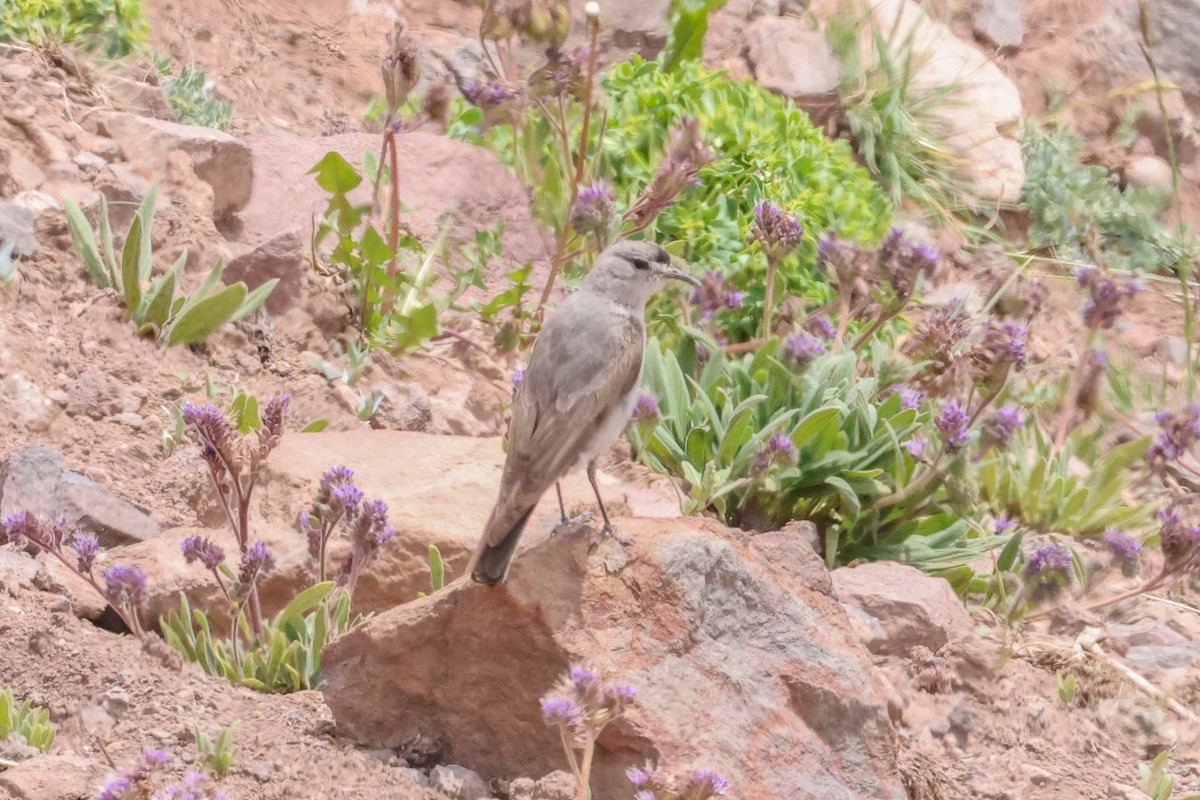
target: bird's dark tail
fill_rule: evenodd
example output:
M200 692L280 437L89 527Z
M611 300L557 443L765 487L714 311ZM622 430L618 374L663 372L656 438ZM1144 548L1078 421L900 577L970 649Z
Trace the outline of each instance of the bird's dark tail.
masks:
M515 553L518 542L525 527L536 506L532 506L523 513L499 543L494 545L488 545L492 526L489 524L472 559L471 566L471 577L476 582L495 587L504 581Z

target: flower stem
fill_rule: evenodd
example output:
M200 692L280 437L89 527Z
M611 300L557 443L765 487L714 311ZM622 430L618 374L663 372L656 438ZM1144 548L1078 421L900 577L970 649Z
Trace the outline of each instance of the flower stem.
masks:
M778 263L775 257L768 256L767 272L763 316L763 338L767 340L772 334L772 319L774 307L774 294Z
M590 771L591 771L595 747L595 739L594 734L590 734L587 738L584 746L583 761L579 774L579 783L577 800L589 800L590 796Z

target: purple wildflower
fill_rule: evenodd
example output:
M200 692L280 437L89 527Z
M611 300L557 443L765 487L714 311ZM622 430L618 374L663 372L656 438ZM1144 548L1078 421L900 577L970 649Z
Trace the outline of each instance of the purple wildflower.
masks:
M1159 539L1166 563L1168 567L1175 567L1192 558L1200 542L1200 528L1186 524L1173 505L1161 510L1158 514L1160 524Z
M702 280L700 286L695 289L690 301L699 308L706 319L711 319L719 310L734 309L740 307L742 300L742 293L728 289L724 276L719 271L708 271Z
M257 541L243 553L239 568L238 576L233 589L233 597L239 602L244 602L250 595L259 577L273 568L275 563L274 558L264 541Z
M950 399L943 404L940 412L933 422L941 435L944 448L949 453L955 453L961 450L970 440L970 431L968 427L969 416L963 404L956 399Z
M814 317L807 320L804 325L804 329L809 333L820 338L827 340L832 340L836 334L836 328L829 320L823 317Z
M1160 427L1160 432L1148 454L1151 461L1160 464L1176 460L1188 453L1200 438L1200 405L1190 405L1177 412L1159 412L1155 418Z
M919 461L924 460L928 447L927 439L917 434L905 443L905 449L914 460Z
M925 398L925 392L901 384L893 387L893 393L898 394L900 398L900 408L903 410L910 410L919 411L922 403Z
M139 567L126 565L115 565L107 569L103 575L105 582L105 596L111 604L129 607L135 607L141 603L145 596L146 584L146 576Z
M614 195L608 185L602 182L580 190L571 209L570 222L575 231L581 234L593 234L604 239L610 229L615 215Z
M619 683L609 684L604 687L604 694L607 699L622 707L632 703L636 699L637 691L632 685Z
M578 723L582 715L581 710L574 701L567 697L553 694L542 698L540 705L543 718L548 725L562 725L571 727Z
M1026 576L1040 576L1053 573L1063 577L1069 576L1072 564L1072 557L1070 552L1066 547L1056 544L1050 544L1035 551L1030 558L1025 569Z
M1016 525L1015 521L1005 515L998 516L994 523L994 533L997 535L1002 535L1013 529Z
M511 379L514 390L519 389L523 383L526 375L526 368L519 368L512 373Z
M660 418L660 409L657 401L653 395L643 392L639 397L632 412L631 418L636 423L648 423L657 422Z
M792 363L795 367L800 368L806 367L814 360L826 352L825 346L817 339L804 333L798 333L786 338L781 349L786 360Z
M290 396L286 394L280 394L272 397L262 415L261 420L262 425L257 434L259 441L257 456L260 461L266 458L272 450L278 446L282 438L287 410L290 403Z
M635 767L627 769L626 774L634 788L638 790L647 789L655 782L656 778L655 772L648 768L642 768Z
M235 430L228 419L214 403L202 405L185 404L181 412L184 423L194 429L202 447L202 457L218 475L228 469L237 471L239 464L234 444Z
M790 466L795 464L798 458L797 448L788 435L784 433L776 433L770 437L757 454L752 468L755 473L763 473L773 466Z
M1087 289L1089 296L1082 309L1084 324L1089 328L1095 330L1104 330L1111 329L1122 314L1122 305L1139 291L1138 286L1133 282L1120 283L1102 275L1100 271L1093 267L1086 267L1077 271L1077 280L1080 286Z
M1024 426L1025 420L1023 415L1019 408L1009 403L988 414L981 423L981 444L986 448L994 447L1002 449L1008 446L1012 438L1018 430Z
M728 781L718 774L711 770L696 770L691 773L690 778L682 792L682 796L702 800L715 796L725 796L728 789Z
M186 537L181 546L182 552L187 563L193 563L198 560L209 570L214 570L224 561L225 555L222 549L206 538L196 535Z
M18 512L7 517L0 521L0 544L7 543L17 547L24 547L29 541L50 552L59 552L69 529L64 519L49 519L26 512Z
M754 210L755 220L749 241L760 243L768 258L775 261L783 258L792 253L801 243L804 232L804 228L797 216L769 203L759 203Z
M596 684L598 680L596 673L585 665L575 665L569 670L570 679L578 692L586 692Z
M511 124L516 120L521 108L520 94L499 81L485 82L473 81L462 86L462 94L467 101L480 108L483 113L484 128L498 124Z
M1143 548L1141 544L1131 537L1115 529L1108 529L1103 536L1103 540L1110 551L1121 564L1123 572L1130 575L1135 571Z
M897 300L901 302L907 301L912 295L922 275L932 275L937 265L940 255L936 249L928 246L911 245L899 228L893 228L879 250L880 267Z
M647 225L663 210L673 205L681 191L696 184L699 170L716 160L717 156L701 138L698 121L694 118L684 116L670 134L664 156L652 180L643 193L625 215L628 220L639 226Z
M118 775L108 780L104 785L96 800L127 800L127 799L132 788L130 779L126 777Z
M72 546L76 554L78 572L83 575L88 575L92 572L99 549L99 541L93 533L81 532L74 535Z
M229 800L226 796L218 792L211 778L195 770L188 772L180 782L169 785L153 796L152 800Z
M336 511L340 511L347 519L354 519L358 514L360 505L364 496L362 491L352 484L342 484L333 488L331 495L331 504Z

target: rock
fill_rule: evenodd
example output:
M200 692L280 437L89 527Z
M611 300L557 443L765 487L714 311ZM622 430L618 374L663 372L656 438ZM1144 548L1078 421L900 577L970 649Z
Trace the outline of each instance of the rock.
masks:
M1125 166L1123 170L1124 181L1128 186L1143 189L1165 190L1170 188L1172 181L1172 171L1169 163L1164 159L1154 155L1143 155L1131 159Z
M456 800L477 800L491 797L491 791L489 787L477 773L464 767L456 765L440 766L434 766L429 775L429 786Z
M1139 645L1131 647L1126 651L1124 658L1140 670L1155 672L1194 665L1200 658L1200 643L1192 642L1175 644L1155 645Z
M109 771L105 766L97 762L70 755L42 755L0 772L0 790L8 790L11 800L77 800L84 797L94 797L97 786Z
M159 524L149 515L149 511L136 505L92 480L73 472L66 472L63 477L62 486L65 517L76 525L94 533L105 548L148 540L159 535L161 531Z
M5 550L0 550L0 588L15 596L18 589L32 587L40 569L40 564L26 554Z
M94 153L86 152L81 152L74 157L73 161L79 168L85 172L98 172L109 164L106 159Z
M536 784L534 780L530 778L523 777L515 779L510 783L509 790L509 800L532 800Z
M94 420L100 420L125 412L136 412L141 408L146 394L145 390L135 385L131 385L104 372L97 370L87 370L82 373L66 387L68 395L66 413L71 416L84 416Z
M570 773L564 770L557 770L538 780L532 791L531 800L574 800L578 795L578 783Z
M0 80L15 83L23 83L29 80L33 74L33 69L26 65L18 63L7 63L0 67Z
M164 89L160 86L132 79L121 75L110 74L104 82L104 87L110 96L118 102L116 106L144 118L151 118L175 122L177 118Z
M931 577L912 567L893 562L873 562L850 568L838 568L831 573L836 596L846 605L856 607L878 621L885 634L884 639L870 638L863 642L871 652L887 655L907 656L918 645L936 652L949 642L973 635L973 628L962 602L944 579ZM877 636L877 629L869 627L869 636Z
M925 54L910 81L910 96L920 97L956 88L929 111L929 125L949 154L958 160L962 178L970 190L985 202L1016 203L1025 180L1023 160L1018 139L1024 110L1017 88L999 69L972 45L957 38L948 27L931 19L913 0L872 0L871 11L883 36L898 49L910 43L916 53ZM871 44L868 38L864 43L864 63L872 63Z
M380 391L383 397L378 410L371 422L373 427L392 430L422 432L430 430L433 422L433 415L429 395L419 383L410 382L401 382Z
M1022 44L1024 32L1021 10L1021 0L975 0L971 13L971 21L975 34L992 45L1002 48L1015 48Z
M1151 800L1151 798L1143 792L1136 788L1115 782L1108 785L1106 797L1110 800Z
M1127 624L1109 621L1105 624L1109 645L1114 652L1123 654L1133 647L1146 646L1179 645L1186 642L1185 637L1168 627L1163 621L1150 618Z
M727 530L713 520L622 520L620 531L634 541L618 571L604 569L605 553L622 548L611 539L589 560L590 527L577 527L530 544L518 557L505 586L494 590L463 579L424 599L382 613L324 650L325 695L341 731L368 747L389 746L419 734L446 743L446 759L472 764L485 779L544 773L563 766L558 735L542 721L538 702L571 663L583 658L639 690L637 702L599 737L592 787L596 797L621 797L630 794L625 769L650 760L667 765L703 764L729 777L739 797L905 798L896 766L895 739L874 671L835 600L799 579L792 565L820 561L810 547L780 532L750 536Z
M1196 55L1200 48L1200 30L1195 23L1198 8L1196 0L1163 0L1154 4L1152 13L1148 15L1150 41L1154 42L1154 59L1158 68L1166 78L1177 84L1184 95L1200 96L1200 67ZM1133 40L1141 41L1141 21L1137 2L1112 3L1110 7L1121 16Z
M0 399L6 399L14 414L15 421L30 432L43 432L49 429L58 411L53 403L45 394L41 387L20 373L12 373L0 382Z
M37 217L44 213L52 211L60 211L62 207L54 197L42 191L31 190L22 192L12 198L12 204L27 209Z
M35 190L41 187L46 181L46 176L43 170L19 151L14 149L8 152L9 162L7 166L7 171L13 185L13 194L18 194L22 192Z
M37 245L34 213L29 209L8 201L0 201L0 249L10 243L13 248L12 252L17 258L33 258L37 252Z
M761 17L750 24L745 31L746 54L755 78L767 88L796 100L803 106L812 107L827 104L837 97L840 75L840 66L829 45L824 32L814 28L804 20L796 17Z
M226 283L243 281L250 287L257 287L271 279L278 278L279 282L268 297L264 305L271 314L280 315L301 305L303 301L309 262L304 249L307 245L294 229L277 235L255 248L237 257L228 264L225 274Z
M601 6L601 30L606 32L611 46L618 51L635 51L645 58L654 59L665 44L669 33L668 18L671 0L609 0Z
M118 112L101 114L102 132L121 143L127 152L137 153L139 162L151 165L155 171L163 171L166 167L168 152L183 151L190 155L196 175L213 188L213 217L220 219L235 213L243 208L249 200L253 178L253 159L246 145L228 134L216 130ZM278 194L273 200L280 202Z
M65 518L68 523L94 533L104 548L141 541L159 535L159 525L144 510L87 477L65 469L63 457L58 451L39 445L31 445L10 455L0 470L0 516L23 511L44 516Z
M433 134L413 131L397 139L400 173L404 176L399 185L401 203L415 208L403 217L415 237L428 242L439 232L445 212L455 212L460 226L455 235L460 241L473 240L475 230L488 229L503 221L503 264L548 263L549 245L545 232L530 216L528 192L494 156L483 149ZM329 199L308 172L330 151L338 152L359 170L364 151L378 152L379 138L373 134L346 134L324 137L302 137L280 131L246 137L255 164L253 191L239 219L242 224L238 241L254 247L287 230L308 231L314 215L324 214ZM367 202L371 193L366 180L350 195L353 202ZM489 290L502 285L492 277Z

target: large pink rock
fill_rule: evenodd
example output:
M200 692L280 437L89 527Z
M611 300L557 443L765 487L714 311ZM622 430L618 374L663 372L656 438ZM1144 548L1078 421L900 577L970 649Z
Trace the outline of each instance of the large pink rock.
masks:
M593 531L583 527L534 543L518 556L506 585L494 590L461 580L421 601L383 613L324 651L325 694L342 734L370 747L392 747L419 739L444 744L447 760L469 764L486 778L544 774L565 764L557 734L540 719L539 700L572 662L584 658L640 691L635 706L601 735L592 787L596 798L630 797L625 768L652 760L672 769L707 766L729 776L735 796L750 798L905 798L896 766L895 737L874 671L836 599L812 587L823 570L815 553L795 536L781 532L754 536L728 530L710 520L620 520L620 532L635 542L628 551L610 539L589 559L586 545Z

